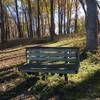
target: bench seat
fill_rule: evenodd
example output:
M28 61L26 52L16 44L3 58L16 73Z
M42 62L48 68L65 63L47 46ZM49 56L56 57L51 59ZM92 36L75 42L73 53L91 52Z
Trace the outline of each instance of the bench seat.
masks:
M49 65L42 64L44 65L40 64L41 65L34 63L30 64L29 62L29 64L25 64L19 68L20 71L29 72L36 72L49 73L57 73L61 74L61 73L65 74L69 73L70 74L77 73L78 71L78 67L75 66L77 65L71 64L66 64L68 65L62 64L54 64L52 65L53 64Z

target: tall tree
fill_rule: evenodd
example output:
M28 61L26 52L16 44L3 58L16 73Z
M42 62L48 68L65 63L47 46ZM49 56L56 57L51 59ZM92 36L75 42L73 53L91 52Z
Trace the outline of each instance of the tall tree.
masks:
M75 33L77 33L78 29L77 30L78 26L77 28L78 15L78 0L75 0Z
M53 40L55 35L55 30L54 17L54 0L50 0L50 4L51 12L51 23L50 32L51 40Z
M67 0L67 33L69 34L70 33L71 23L72 12L73 0Z
M2 0L0 0L0 23L1 35L1 43L4 43L5 41L5 34L4 21L4 12Z
M87 49L90 51L95 51L97 48L97 23L98 25L97 21L98 15L97 17L98 13L97 15L97 9L96 0L86 0L87 12L86 20L86 24L87 38Z
M19 17L18 4L18 0L15 0L16 13L17 21L18 25L17 23L17 26L19 34L19 38L22 38L23 37L22 33L20 20Z
M63 15L62 6L62 1L60 0L58 0L58 24L59 34L62 34L62 21L63 17L62 19Z
M66 34L66 2L68 1L64 0L64 34Z
M22 11L23 11L25 17L26 25L27 29L28 37L30 37L30 33L28 24L28 20L26 11L24 6L24 2L25 1L21 0ZM31 30L31 29L30 28L30 30Z
M28 8L29 20L29 38L32 38L33 36L32 23L32 11L30 10L32 10L31 6L31 2L32 1L28 0Z
M37 35L40 39L41 34L40 33L40 0L37 0L37 18L38 24L37 31Z

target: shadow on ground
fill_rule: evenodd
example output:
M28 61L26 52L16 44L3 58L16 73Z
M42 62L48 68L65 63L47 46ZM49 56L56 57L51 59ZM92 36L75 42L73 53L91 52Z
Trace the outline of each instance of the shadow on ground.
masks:
M0 91L0 100L9 100L14 98L20 95L26 93L24 92L28 92L28 89L32 87L33 87L30 92L33 95L40 95L39 99L37 100L51 100L48 98L50 98L54 97L55 99L53 100L80 100L86 98L91 98L89 99L85 99L87 100L91 100L91 99L100 97L100 71L96 71L96 72L91 75L92 76L87 76L87 79L84 80L79 83L69 82L67 85L67 83L63 81L59 81L57 85L49 86L48 87L48 83L44 85L37 85L37 88L36 86L34 91L34 87L36 83L37 84L38 79L35 77L31 77L27 79L26 79L19 83L14 87L9 90L5 91L4 92ZM12 74L16 70L12 71L13 67L12 68L0 69L0 73L2 77L0 77L0 84L3 84L5 81L9 83L11 80L15 80L16 78L20 78L20 76L16 74ZM7 75L10 74L12 75Z
M44 85L42 90L42 88L39 90L37 89L38 92L36 92L41 94L41 95L39 100L50 100L48 99L53 97L57 99L53 99L56 100L92 100L90 99L95 100L95 98L100 98L100 71L98 71L96 72L90 76L86 77L88 78L86 79L85 80L81 82L76 84L77 83L71 82L68 83L70 84L65 84L67 83L61 81L57 84L59 85L49 86L45 85L45 88ZM36 90L34 92L34 88L33 90L33 94ZM38 85L37 87L39 87Z
M8 68L0 69L0 100L9 100L18 96L24 93L37 82L38 79L35 77L31 77L27 79L24 78L23 80L20 79L22 78L18 72L17 72L15 67L12 67ZM11 83L12 84L13 82L15 86L13 88L11 87L12 88L4 91L3 92L2 86L4 86L6 84L7 85ZM21 80L21 82L17 83L14 83L16 79L19 80ZM21 63L20 65L16 65L18 66L22 65Z
M14 88L8 91L7 91L0 95L0 99L3 100L7 99L6 100L8 99L9 100L12 98L17 97L17 96L22 94L26 92L29 88L35 84L37 79L34 77L32 77L24 81L18 85Z
M4 50L9 48L12 49L10 48L15 48L21 46L31 45L36 44L34 45L38 44L42 44L55 42L58 40L52 40L51 42L50 38L46 37L42 38L39 39L37 38L35 39L30 39L26 38L13 40L8 41L2 44L0 42L0 50Z

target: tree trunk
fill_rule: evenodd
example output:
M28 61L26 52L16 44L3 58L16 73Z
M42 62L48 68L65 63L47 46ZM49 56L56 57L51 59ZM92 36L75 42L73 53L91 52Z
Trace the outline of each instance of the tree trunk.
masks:
M61 9L60 5L60 1L58 0L58 24L59 34L61 34L61 21L60 14L61 10L59 9Z
M18 22L17 26L19 34L19 38L22 38L23 37L21 29L20 19L19 19L18 6L18 1L16 0L15 1L16 12L17 20L17 24Z
M54 17L54 0L50 0L50 4L51 8L50 6L51 10L51 23L50 32L51 40L53 40L55 35L55 30Z
M36 21L38 21L37 34L38 38L42 37L41 36L40 31L40 0L37 0L37 14L38 20Z
M47 19L48 25L47 23L48 26L49 32L50 34L50 19L48 6L47 4L49 3L45 0L44 1L47 14Z
M4 21L4 12L3 7L2 0L0 0L0 23L1 35L1 43L4 43L5 41L5 34Z
M27 13L26 12L23 5L23 0L21 0L21 4L24 15L26 24L28 36L29 38L30 34L28 33L30 33L28 23Z
M75 0L75 30L74 30L76 34L78 30L77 27L78 29L77 25L78 15L78 0Z
M31 8L31 4L30 0L28 0L28 9L29 21L29 38L33 38L33 34L32 25L32 13Z
M98 19L97 14L97 9L96 0L86 0L87 10L86 22L86 26L87 38L87 49L90 51L95 51L97 48L97 17Z
M71 33L70 32L70 7L69 9L70 5L70 0L67 0L67 34Z
M66 0L64 0L64 33L66 36Z

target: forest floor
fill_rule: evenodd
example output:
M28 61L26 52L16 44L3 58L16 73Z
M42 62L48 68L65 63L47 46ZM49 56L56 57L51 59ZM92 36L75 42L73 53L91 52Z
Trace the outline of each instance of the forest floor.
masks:
M60 47L65 46L63 47L75 46L80 47L82 53L85 47L85 37L79 37L71 38L66 38L58 41L39 44L32 44L22 45L11 48L7 48L0 51L0 100L100 100L100 46L96 54L93 54L89 52L83 53L81 57L81 62L78 74L71 75L73 74L68 75L69 81L68 85L64 80L62 76L61 78L58 74L52 75L48 75L47 80L45 81L41 79L38 79L33 76L25 75L27 74L23 75L21 73L16 70L18 66L23 65L21 64L25 63L25 47L36 46L51 46L51 47L55 46Z

